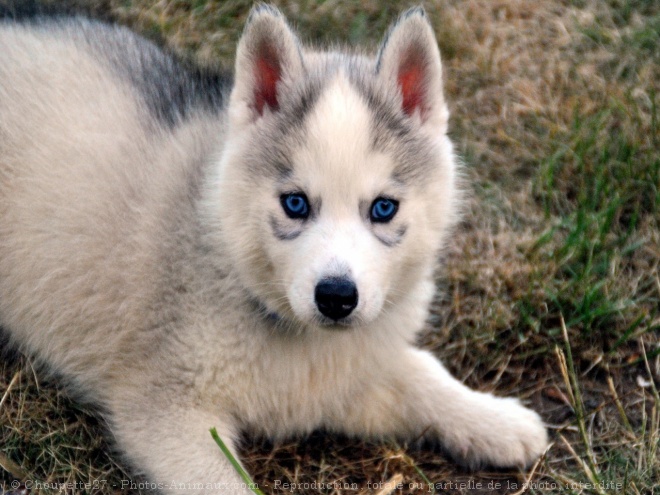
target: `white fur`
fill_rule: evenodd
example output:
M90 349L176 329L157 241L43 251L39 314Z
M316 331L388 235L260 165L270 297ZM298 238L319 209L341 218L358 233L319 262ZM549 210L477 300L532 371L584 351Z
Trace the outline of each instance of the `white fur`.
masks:
M165 491L194 493L249 493L207 432L215 426L232 449L241 430L276 438L307 433L320 427L363 437L416 439L423 434L442 443L452 455L471 465L526 466L542 453L548 440L540 416L512 400L472 391L450 376L431 353L414 348L414 338L423 325L435 289L433 276L439 250L455 217L459 198L452 146L445 134L447 113L441 90L440 61L431 28L421 13L410 13L395 26L381 52L381 87L397 98L391 77L409 39L421 43L433 89L426 94L425 109L410 116L412 128L433 152L434 160L424 180L403 184L393 179L394 153L371 149L370 132L371 111L343 68L334 72L305 121L305 138L290 145L288 159L293 172L282 182L245 168L278 119L277 109L266 108L260 116L250 106L254 77L252 66L261 35L278 41L275 50L284 69L279 96L324 60L321 54L304 53L283 19L273 9L256 8L238 50L236 84L227 111L216 116L197 112L171 130L150 120L133 87L112 76L75 37L60 30L0 25L0 228L0 322L17 345L65 377L74 392L103 406L118 445L135 467ZM332 328L318 323L313 294L318 279L347 272L355 280L360 297L349 328ZM284 241L273 238L269 217L295 229L278 204L279 192L294 188L321 199L321 210L296 239ZM371 225L359 206L383 194L398 198L401 207L391 225ZM408 226L397 245L386 246L375 234L390 235L401 225ZM202 175L199 192L192 185L197 170ZM223 490L205 483L230 483ZM364 58L365 68L374 68L374 60ZM280 319L268 316L255 299Z

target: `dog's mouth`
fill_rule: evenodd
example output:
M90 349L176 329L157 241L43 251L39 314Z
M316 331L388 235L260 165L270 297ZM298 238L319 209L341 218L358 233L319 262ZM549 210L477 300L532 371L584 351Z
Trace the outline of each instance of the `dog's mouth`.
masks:
M355 316L351 316L337 320L336 320L322 316L318 316L316 321L317 325L324 330L333 331L346 331L359 326L359 319Z

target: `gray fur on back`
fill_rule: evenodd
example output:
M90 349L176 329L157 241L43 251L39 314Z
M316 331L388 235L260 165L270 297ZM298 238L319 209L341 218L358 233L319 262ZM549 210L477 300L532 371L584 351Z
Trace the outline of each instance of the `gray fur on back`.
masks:
M232 84L231 73L209 68L196 66L188 62L122 26L100 22L77 16L73 17L55 16L46 17L36 16L18 22L31 25L35 28L59 33L75 42L78 47L82 41L99 63L105 63L110 72L128 82L135 90L154 117L164 124L174 126L184 120L194 111L202 111L214 114L223 110Z

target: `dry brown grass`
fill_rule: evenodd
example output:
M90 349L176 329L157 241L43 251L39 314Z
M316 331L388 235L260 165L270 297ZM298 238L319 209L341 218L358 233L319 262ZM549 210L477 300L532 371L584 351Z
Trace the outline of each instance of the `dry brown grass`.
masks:
M445 82L453 116L451 133L464 160L471 193L463 222L452 238L438 283L442 290L421 344L435 351L455 374L479 389L521 396L543 414L553 433L554 444L531 472L464 472L438 453L392 445L370 444L319 434L304 441L273 446L247 442L242 455L257 483L274 494L287 491L274 483L354 483L360 493L379 493L380 482L400 481L402 487L392 493L422 493L415 483L444 483L438 493L519 493L527 481L528 493L651 493L659 476L660 399L655 388L660 380L660 224L660 179L657 95L660 91L660 5L652 0L566 1L440 0L425 2L436 27L445 63ZM61 396L52 385L40 384L27 361L22 359L3 362L0 377L0 434L5 487L14 477L58 481L107 479L99 493L117 493L113 485L128 477L116 465L100 437L100 425ZM247 1L228 2L168 0L70 0L65 3L113 17L205 63L230 60L249 6ZM298 2L277 2L309 40L340 40L373 46L402 5L392 0L356 2L302 0ZM351 488L305 489L296 493L354 493Z

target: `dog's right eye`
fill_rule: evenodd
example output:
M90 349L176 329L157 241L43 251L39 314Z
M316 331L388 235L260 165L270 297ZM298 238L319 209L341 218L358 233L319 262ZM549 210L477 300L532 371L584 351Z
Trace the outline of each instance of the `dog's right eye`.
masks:
M309 203L305 193L290 193L288 194L284 194L280 196L280 201L283 209L289 218L296 219L306 219L309 215Z

